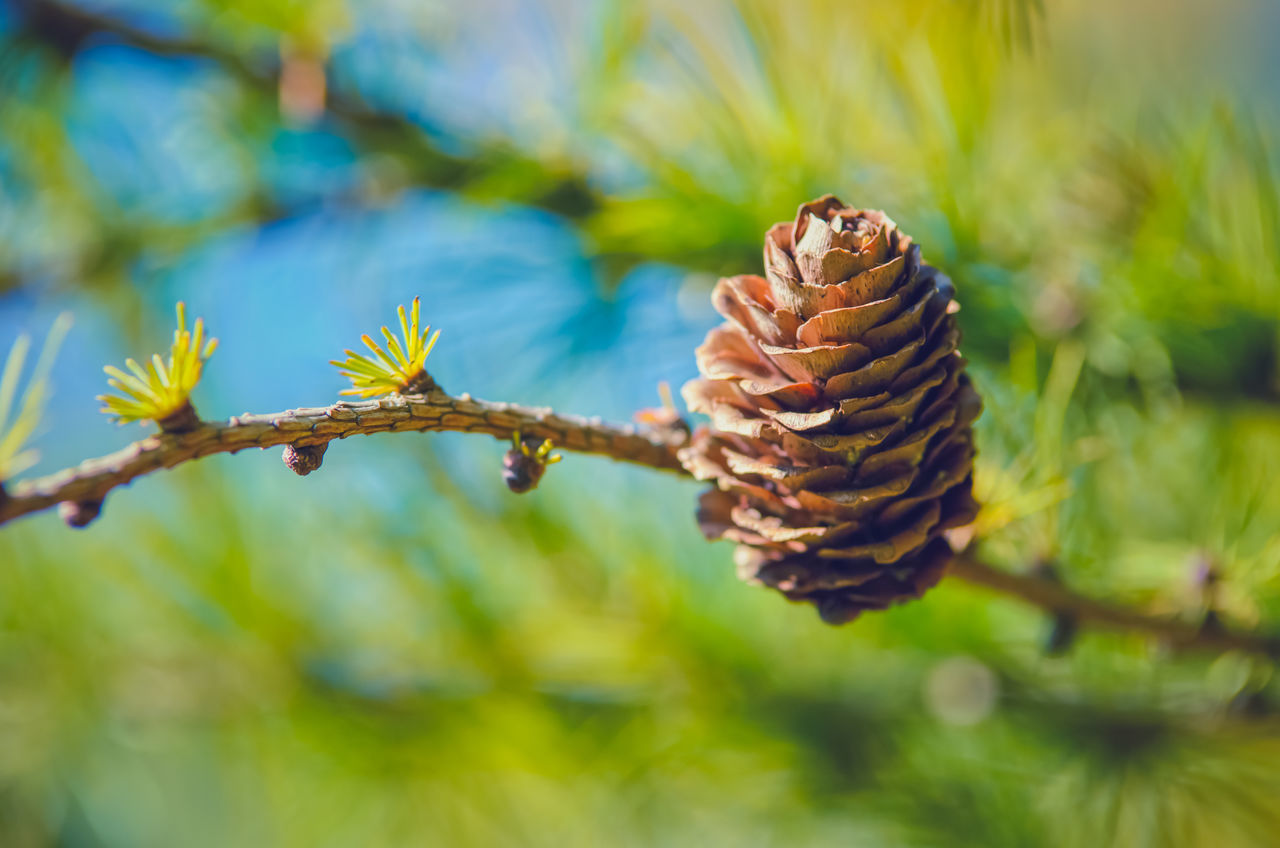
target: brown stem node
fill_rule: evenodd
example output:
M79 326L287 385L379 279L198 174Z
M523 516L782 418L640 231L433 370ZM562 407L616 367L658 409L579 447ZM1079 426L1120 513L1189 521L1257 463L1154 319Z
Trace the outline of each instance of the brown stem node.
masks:
M175 435L191 432L198 428L201 422L192 404L188 401L180 408L166 417L159 419L155 422L162 432Z
M329 443L325 442L311 445L285 445L282 458L285 465L292 471L300 476L305 476L320 468Z
M96 500L74 501L62 501L58 506L58 513L62 520L71 528L80 529L86 527L100 515L103 504L102 499Z
M1044 652L1047 657L1058 657L1066 655L1074 644L1079 630L1079 621L1074 615L1060 613L1055 615L1044 645Z
M425 395L433 391L440 390L439 386L431 375L424 369L415 376L404 386L402 394Z
M525 440L517 430L513 435L513 447L506 452L503 459L503 480L512 492L519 494L527 493L536 487L545 473L548 465L559 461L559 455L552 455L553 443L549 438L540 443L536 440Z

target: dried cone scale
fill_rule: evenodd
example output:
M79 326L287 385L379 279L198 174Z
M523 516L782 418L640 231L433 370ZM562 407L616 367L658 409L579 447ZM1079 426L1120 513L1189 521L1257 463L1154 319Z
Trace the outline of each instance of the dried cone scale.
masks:
M742 578L772 587L790 599L814 603L823 619L834 625L921 595L940 580L952 553L942 531L971 522L978 508L970 493L974 447L970 428L982 405L963 370L952 285L946 276L921 262L920 249L882 212L850 208L830 195L802 206L794 222L777 224L765 235L765 278L747 274L718 281L712 303L728 321L710 332L697 354L701 377L684 386L688 407L711 416L712 428L698 431L680 458L693 475L716 485L702 496L698 518L706 536L738 542L736 561Z

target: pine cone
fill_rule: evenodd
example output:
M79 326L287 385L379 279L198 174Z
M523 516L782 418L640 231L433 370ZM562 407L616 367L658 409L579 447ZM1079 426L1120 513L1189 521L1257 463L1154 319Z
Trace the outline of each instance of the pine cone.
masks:
M883 212L849 208L830 194L800 207L795 223L777 223L765 236L766 277L743 275L718 281L712 303L728 321L710 332L696 354L701 376L682 390L689 408L712 417L712 429L700 428L680 457L693 476L717 484L701 497L698 519L707 537L735 540L740 576L776 589L790 599L813 602L824 620L834 625L921 595L940 580L952 553L942 531L971 522L976 513L971 475L974 452L971 425L982 405L963 370L951 283L946 276L921 262L920 250Z

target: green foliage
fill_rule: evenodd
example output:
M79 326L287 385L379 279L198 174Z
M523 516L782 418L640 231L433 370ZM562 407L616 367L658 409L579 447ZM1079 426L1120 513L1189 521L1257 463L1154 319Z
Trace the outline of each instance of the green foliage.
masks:
M123 394L119 395L102 395L97 398L104 403L103 412L114 415L121 424L136 421L163 421L189 407L190 394L201 378L204 364L217 348L217 338L205 340L203 318L197 318L191 331L186 328L185 303L179 302L176 307L177 325L167 361L154 353L145 369L132 358L125 360L131 374L113 366L103 366L111 387Z
M38 429L50 392L49 378L57 352L71 324L71 314L63 313L54 322L47 336L39 358L30 376L19 401L17 392L30 343L29 336L19 335L10 349L0 376L0 482L10 479L33 465L38 459L38 453L27 446Z
M415 296L408 316L403 305L397 307L403 343L385 326L380 329L386 341L386 351L367 334L362 336L362 341L372 353L372 357L346 349L347 359L342 361L332 360L330 364L337 366L342 374L352 381L352 388L342 390L340 394L366 398L395 393L419 392L428 388L425 362L440 334L440 329L428 338L430 326L420 327L420 299Z

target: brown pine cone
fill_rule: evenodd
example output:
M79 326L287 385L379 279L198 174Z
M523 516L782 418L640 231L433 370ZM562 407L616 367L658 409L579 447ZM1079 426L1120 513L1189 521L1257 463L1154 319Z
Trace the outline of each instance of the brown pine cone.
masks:
M790 599L813 602L824 620L834 625L921 595L940 580L952 553L942 531L971 522L978 508L972 496L973 423L982 402L964 374L951 283L946 276L921 262L920 250L883 212L851 208L829 195L800 207L794 223L778 223L765 235L765 277L743 275L718 281L712 303L728 321L710 332L696 354L702 378L691 381L682 390L690 409L710 415L712 429L700 428L680 457L693 476L717 484L701 497L698 519L706 536L738 542L736 560L742 578L775 588Z

